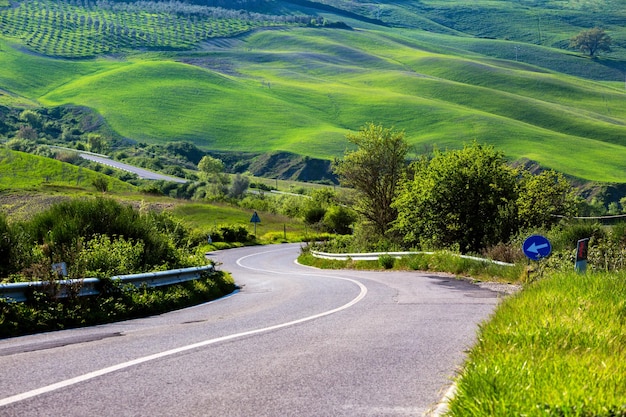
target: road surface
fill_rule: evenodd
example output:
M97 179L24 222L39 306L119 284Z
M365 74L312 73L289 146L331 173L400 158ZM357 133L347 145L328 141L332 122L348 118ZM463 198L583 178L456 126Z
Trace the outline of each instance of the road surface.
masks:
M0 340L0 416L338 416L420 416L432 410L447 389L464 357L463 352L473 343L478 323L488 318L500 295L465 282L435 275L410 272L322 271L293 264L299 250L298 244L234 249L213 254L223 270L231 271L242 290L221 300L153 317L99 326Z
M137 175L140 179L157 180L161 180L182 183L186 183L188 180L172 176L157 173L152 171L127 164L102 156L95 155L91 153L84 153L80 152L79 156L84 159L90 160L90 161L105 165Z

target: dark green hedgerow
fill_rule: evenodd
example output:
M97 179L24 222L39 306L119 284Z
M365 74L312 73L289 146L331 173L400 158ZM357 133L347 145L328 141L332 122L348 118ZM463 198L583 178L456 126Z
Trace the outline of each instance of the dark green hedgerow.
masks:
M10 303L0 299L0 338L106 323L157 314L186 307L218 298L234 291L236 287L232 278L229 274L220 271L207 275L197 280L160 288L142 288L138 289L131 285L120 285L108 280L102 280L101 293L96 296L59 299L45 292L34 292L29 295L29 300L23 303Z

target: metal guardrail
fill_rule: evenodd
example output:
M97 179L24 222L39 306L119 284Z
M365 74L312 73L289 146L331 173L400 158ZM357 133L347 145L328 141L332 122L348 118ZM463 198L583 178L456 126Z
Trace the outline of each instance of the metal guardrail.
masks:
M47 281L35 281L0 284L0 299L5 299L10 302L22 302L26 301L28 297L28 293L34 290L40 290L44 291L52 286L59 291L55 295L60 298L68 297L72 292L80 296L97 295L99 292L98 287L101 279L96 278L86 278L84 279L76 279L58 280L53 282ZM157 287L175 284L193 280L199 279L204 272L214 272L214 265L207 265L205 266L179 269L128 275L115 276L111 277L112 280L117 281L123 284L131 284L138 288L143 286L152 287Z
M315 257L323 259L338 260L346 260L350 259L355 260L378 260L382 256L390 256L397 258L419 254L432 255L436 252L384 252L362 253L344 253L340 254L336 253L328 253L315 251L311 251L311 254ZM461 258L507 266L513 266L514 264L466 255L452 254Z

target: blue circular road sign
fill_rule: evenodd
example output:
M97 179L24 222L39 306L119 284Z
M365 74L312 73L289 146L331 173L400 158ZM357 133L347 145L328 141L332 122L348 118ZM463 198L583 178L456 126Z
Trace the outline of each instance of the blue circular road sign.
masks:
M547 257L551 252L551 245L549 241L546 237L539 235L532 235L525 240L523 244L523 251L525 255L529 258L533 260L538 260Z

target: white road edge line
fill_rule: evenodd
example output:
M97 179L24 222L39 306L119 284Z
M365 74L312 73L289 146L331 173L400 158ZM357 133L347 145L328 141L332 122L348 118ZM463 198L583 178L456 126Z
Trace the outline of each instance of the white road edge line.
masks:
M144 363L191 350L226 341L271 331L291 326L336 313L351 307L363 299L367 293L367 288L361 283L355 280L340 277L329 277L349 281L354 283L360 288L360 292L358 296L346 304L335 309L307 317L276 325L207 340L139 358L78 376L43 387L5 398L0 400L0 407L5 406L86 381L111 373ZM257 254L248 255L237 260L237 264L242 267L248 269L281 274L285 274L279 271L270 271L257 269L241 265L240 262L243 259L264 254L272 251L268 251ZM315 274L295 274L300 275L310 276ZM328 278L329 276L323 275L317 275Z

